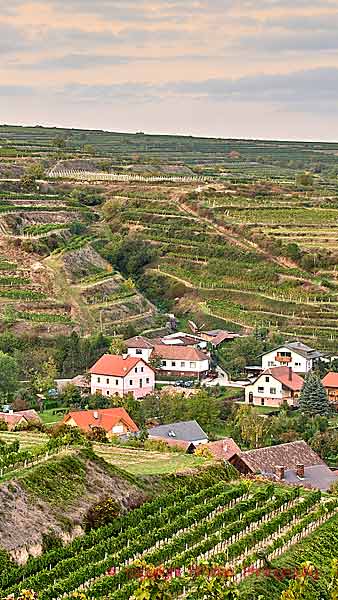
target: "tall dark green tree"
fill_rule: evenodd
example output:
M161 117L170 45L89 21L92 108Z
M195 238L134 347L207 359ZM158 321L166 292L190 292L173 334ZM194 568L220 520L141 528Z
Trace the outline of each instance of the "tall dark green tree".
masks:
M330 414L331 410L329 401L325 390L318 375L312 371L307 374L303 388L301 392L299 405L301 411L308 415L313 415L318 414L324 416Z

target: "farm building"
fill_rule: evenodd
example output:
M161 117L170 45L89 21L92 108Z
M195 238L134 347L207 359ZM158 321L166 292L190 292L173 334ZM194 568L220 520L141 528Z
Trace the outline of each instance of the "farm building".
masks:
M301 440L269 447L246 451L232 457L230 461L237 469L241 473L245 475L254 474L259 474L280 481L291 484L300 485L307 487L316 488L327 491L333 483L338 480L337 476L315 452L310 448L306 442Z
M274 367L267 369L261 374L250 384L245 387L245 399L246 403L253 405L276 407L281 406L283 402L287 402L289 406L296 406L298 403L299 395L304 383L304 379L292 371L291 367Z
M106 396L123 396L131 392L136 399L142 398L148 394L153 392L155 387L155 373L153 368L142 358L129 356L125 357L114 355L105 354L98 360L90 370L91 378L91 393Z
M63 423L69 426L76 427L87 433L96 427L104 429L109 437L116 435L121 435L138 432L138 428L127 412L122 408L109 408L107 409L87 410L70 412L63 418Z

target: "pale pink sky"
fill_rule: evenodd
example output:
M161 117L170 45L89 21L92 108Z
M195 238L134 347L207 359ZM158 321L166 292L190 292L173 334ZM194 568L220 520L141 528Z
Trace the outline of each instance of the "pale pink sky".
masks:
M126 131L177 133L223 137L245 137L336 140L338 136L338 0L33 0L0 0L0 119L2 123L39 124Z

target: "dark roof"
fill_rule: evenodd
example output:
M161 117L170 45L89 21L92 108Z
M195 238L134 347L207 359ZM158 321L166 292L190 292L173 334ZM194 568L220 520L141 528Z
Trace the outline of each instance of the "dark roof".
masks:
M304 478L300 479L294 470L286 470L284 479L288 483L302 485L306 487L310 487L317 488L323 491L327 491L335 481L338 481L337 475L332 471L329 468L325 463L316 465L305 467L304 472Z
M302 356L308 359L313 359L322 357L322 353L312 348L301 342L297 341L287 342L284 344L280 344L279 346L261 354L260 356L263 356L271 352L277 351L279 349L284 347L288 349L296 352Z
M199 441L197 440L207 439L207 435L196 421L192 420L193 421L180 422L157 426L149 429L149 437L151 438L155 437L167 440L177 440L189 442Z
M298 463L307 467L318 465L322 465L326 466L322 460L308 445L305 441L301 440L283 444L246 451L240 454L240 457L253 473L268 473L273 472L276 466L283 466L287 469L295 469Z
M126 344L128 348L153 349L153 344L143 336L135 336L125 341L125 345Z

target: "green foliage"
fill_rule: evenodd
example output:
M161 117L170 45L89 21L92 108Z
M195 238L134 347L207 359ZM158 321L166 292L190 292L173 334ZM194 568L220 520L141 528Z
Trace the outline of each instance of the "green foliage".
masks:
M121 508L119 504L113 498L109 497L102 500L97 504L90 508L87 512L85 521L85 525L87 530L94 529L107 525L112 522L119 516L121 512Z
M18 365L16 360L10 355L0 351L0 371L1 375L0 380L0 395L4 400L8 400L12 398L14 393L18 386Z
M306 376L303 388L300 395L299 406L301 411L309 415L313 415L317 414L325 416L330 414L331 410L328 398L320 379L316 373L311 371Z

